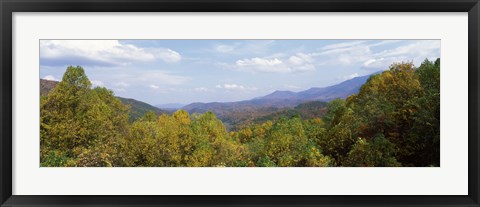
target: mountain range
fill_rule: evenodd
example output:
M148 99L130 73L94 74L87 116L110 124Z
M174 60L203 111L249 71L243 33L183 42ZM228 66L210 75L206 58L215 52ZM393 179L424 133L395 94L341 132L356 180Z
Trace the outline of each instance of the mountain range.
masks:
M240 128L251 123L260 123L268 120L272 120L284 116L288 117L299 116L304 119L309 118L313 115L320 118L326 111L327 102L337 98L345 98L358 92L360 88L369 78L372 74L344 81L338 84L326 87L314 87L300 92L284 91L276 91L267 95L243 101L232 102L193 103L180 108L192 113L204 113L208 111L214 112L219 119L224 123L229 130Z
M327 102L337 98L345 98L358 92L360 88L368 79L371 75L356 77L352 79L344 81L338 84L326 87L314 87L300 92L284 91L276 91L267 95L249 100L234 102L222 102L200 103L192 103L181 108L190 112L202 112L211 111L220 114L224 111L231 111L242 110L252 108L273 107L278 108L293 107L301 103L312 101L320 101Z
M159 104L153 105L156 107L160 109L167 110L176 110L181 108L187 104L177 103L168 103L166 104Z
M224 122L229 129L253 122L258 122L282 116L292 116L297 115L307 119L310 114L322 115L327 104L325 103L337 98L345 98L358 92L361 86L367 81L372 74L344 81L338 84L326 87L314 87L300 92L284 91L276 91L267 95L248 100L233 102L192 103L187 105L177 103L171 104L165 104L153 106L144 102L129 98L117 97L125 104L131 106L130 121L136 120L148 111L153 111L158 115L166 113L171 113L179 109L183 109L191 113L204 113L208 111L214 112L218 118ZM55 87L58 82L48 80L40 79L40 91L41 95L45 95Z

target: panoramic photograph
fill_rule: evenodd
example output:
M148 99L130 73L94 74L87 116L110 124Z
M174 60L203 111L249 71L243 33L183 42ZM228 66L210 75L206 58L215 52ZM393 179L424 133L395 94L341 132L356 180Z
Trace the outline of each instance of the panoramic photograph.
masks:
M40 167L440 167L440 40L236 40L213 39L209 40L43 40L39 40L40 128Z

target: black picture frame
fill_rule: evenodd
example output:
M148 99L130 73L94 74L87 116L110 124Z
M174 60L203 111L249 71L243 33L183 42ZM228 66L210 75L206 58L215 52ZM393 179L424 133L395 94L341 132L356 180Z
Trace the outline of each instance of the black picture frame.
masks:
M1 21L0 44L1 81L0 86L0 112L1 116L0 135L0 206L138 206L278 206L414 206L480 206L479 179L479 148L479 94L479 37L479 18L480 9L479 0L336 0L225 0L116 0L0 0L0 17ZM12 44L12 12L468 12L468 114L468 195L462 196L451 195L425 196L345 196L213 196L94 196L90 195L74 196L38 196L12 195L12 119Z

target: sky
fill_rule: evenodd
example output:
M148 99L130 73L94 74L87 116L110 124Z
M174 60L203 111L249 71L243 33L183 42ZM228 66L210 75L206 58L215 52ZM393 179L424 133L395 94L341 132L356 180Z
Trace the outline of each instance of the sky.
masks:
M224 102L246 100L266 95L277 90L300 91L315 87L323 87L333 85L352 78L388 69L393 62L412 62L417 66L426 58L433 60L440 57L440 40L40 40L40 78L60 81L68 65L82 66L93 85L108 88L118 96L136 99L154 105L171 103L216 102Z

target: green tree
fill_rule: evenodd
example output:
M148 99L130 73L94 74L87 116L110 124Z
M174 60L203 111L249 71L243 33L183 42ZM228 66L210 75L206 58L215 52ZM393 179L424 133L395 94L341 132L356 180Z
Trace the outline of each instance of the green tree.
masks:
M47 161L56 159L51 156L58 155L69 160L67 165L84 166L110 166L114 165L117 154L115 147L115 140L121 138L123 133L127 130L127 121L128 107L124 106L119 100L114 97L112 92L104 88L99 88L91 89L91 84L86 75L83 68L79 66L75 67L69 65L60 83L45 97L41 99L40 112L41 124L40 134L41 132L41 163L45 166L51 166L52 162Z
M60 83L49 93L40 100L41 138L40 158L42 166L143 166L159 167L196 166L257 166L261 167L322 166L360 166L364 167L377 166L389 167L402 166L440 166L440 58L433 62L426 60L416 69L412 63L394 63L389 70L373 76L361 87L358 94L350 96L346 100L338 99L332 101L319 111L312 111L325 104L321 102L301 105L306 111L303 115L311 119L301 120L299 113L287 111L270 116L261 122L245 120L244 127L234 131L227 132L225 125L211 112L190 115L187 111L179 110L170 115L164 114L158 117L153 111L149 111L132 123L128 122L130 109L114 96L113 91L100 87L93 88L82 67L68 67Z
M410 155L409 160L411 166L440 166L440 59L438 59L434 62L430 62L429 60L425 60L419 67L416 72L417 73L424 92L422 96L417 98L413 103L419 110L414 111L412 119L414 120L413 125L408 134L409 138L415 142L415 153Z
M324 118L326 125L326 129L321 136L317 136L316 141L322 150L325 155L332 157L335 161L337 165L341 165L347 154L350 150L352 146L355 142L358 135L357 129L358 123L356 115L352 109L347 106L347 102L341 99L337 99L330 102L327 107L327 112Z
M412 63L396 63L391 66L389 70L371 77L361 88L358 95L353 95L347 100L348 104L353 110L359 120L358 136L368 140L372 139L379 134L383 134L387 140L393 143L396 147L398 161L402 163L408 163L412 162L411 158L416 153L416 141L412 139L408 134L414 123L413 117L415 112L421 109L415 104L415 100L423 95L423 90L421 86L419 78L415 72L416 70Z
M302 120L298 117L294 117L290 119L283 117L274 123L267 133L264 142L261 146L263 147L262 151L259 155L258 166L269 166L272 161L276 166L284 167L289 166L328 166L332 164L331 159L322 155L315 142L315 141L308 138Z
M154 111L148 111L141 117L140 117L139 121L146 121L155 122L157 120L157 116Z
M360 137L357 141L353 146L346 159L343 166L364 167L398 167L402 165L396 160L395 155L395 146L380 134L374 138L369 141Z
M239 146L239 144L229 136L223 124L215 115L215 114L210 111L198 116L195 116L192 125L193 131L199 141L200 141L199 146L194 153L193 160L203 166L234 166L241 158L243 156L242 151L244 151L243 146Z

